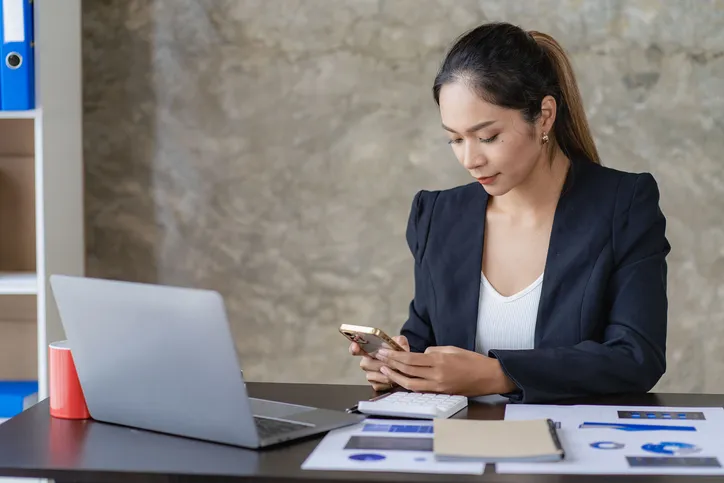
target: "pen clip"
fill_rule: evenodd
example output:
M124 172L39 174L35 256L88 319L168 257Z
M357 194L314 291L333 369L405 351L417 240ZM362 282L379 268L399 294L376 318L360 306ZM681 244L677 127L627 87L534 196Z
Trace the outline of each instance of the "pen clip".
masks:
M561 459L565 459L565 451L562 445L559 437L557 431L556 422L549 418L547 418L547 422L551 436Z
M358 405L355 405L351 407L345 409L345 412L349 414L361 414L358 409Z

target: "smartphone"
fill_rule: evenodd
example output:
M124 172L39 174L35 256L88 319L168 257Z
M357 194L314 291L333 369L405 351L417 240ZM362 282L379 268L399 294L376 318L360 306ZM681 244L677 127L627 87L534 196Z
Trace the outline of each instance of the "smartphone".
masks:
M338 330L349 340L358 343L364 352L370 355L386 345L393 350L400 351L405 350L383 331L377 328L364 326L346 324L342 324Z

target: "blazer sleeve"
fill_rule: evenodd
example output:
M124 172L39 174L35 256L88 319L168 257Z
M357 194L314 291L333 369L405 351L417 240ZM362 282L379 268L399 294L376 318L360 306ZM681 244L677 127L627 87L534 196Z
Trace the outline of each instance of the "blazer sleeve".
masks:
M637 176L632 188L630 202L616 207L612 237L614 265L606 296L609 308L601 341L586 340L569 347L531 349L526 351L491 350L489 356L499 359L504 372L518 385L519 391L507 395L512 402L535 403L588 395L633 392L647 392L656 384L666 370L667 302L667 270L666 257L671 248L665 236L666 221L659 207L659 190L653 177L647 173Z
M424 257L431 221L433 208L439 192L420 191L414 196L408 220L406 232L406 240L414 259L414 296L409 305L408 317L401 329L400 333L407 338L412 352L423 352L430 346L437 345L431 322L434 302L434 293L429 273L424 261Z

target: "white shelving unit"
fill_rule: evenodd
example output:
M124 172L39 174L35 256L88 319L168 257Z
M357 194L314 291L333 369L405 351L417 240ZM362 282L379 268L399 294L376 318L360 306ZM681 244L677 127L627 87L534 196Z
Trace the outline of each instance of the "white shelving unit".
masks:
M37 115L38 111L34 110L28 110L26 111L0 111L0 119L34 119Z
M49 275L56 273L83 275L84 269L82 111L81 30L81 0L34 0L35 36L36 109L27 111L0 111L0 380L38 379L40 400L46 398L48 389L47 348L50 342L63 339L64 335L49 285Z
M8 272L10 273L0 273L0 295L28 295L37 294L37 273Z

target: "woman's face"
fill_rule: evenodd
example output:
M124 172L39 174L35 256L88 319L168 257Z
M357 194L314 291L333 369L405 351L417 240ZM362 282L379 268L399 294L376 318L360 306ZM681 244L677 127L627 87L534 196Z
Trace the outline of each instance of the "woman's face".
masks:
M536 127L525 121L519 111L508 109L493 105L483 100L462 82L455 82L443 86L440 92L439 101L442 124L448 135L454 154L471 176L479 181L490 195L501 196L525 181L541 159L545 159L545 146L541 141L546 122L540 122Z

